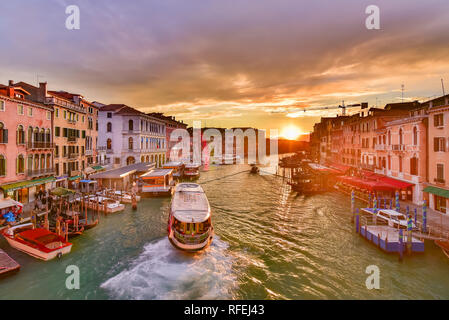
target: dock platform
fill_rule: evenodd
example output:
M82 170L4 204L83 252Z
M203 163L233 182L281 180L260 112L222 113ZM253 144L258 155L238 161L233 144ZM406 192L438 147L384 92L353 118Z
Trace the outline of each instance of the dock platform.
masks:
M389 226L381 225L361 225L360 228L360 235L377 246L384 251L391 253L395 253L399 252L400 247L399 237L399 233L398 229ZM424 252L424 242L412 236L412 245L411 252ZM406 232L404 232L403 241L404 251L408 241Z
M0 251L0 277L6 276L16 272L20 270L20 265L14 260L7 255L1 248Z

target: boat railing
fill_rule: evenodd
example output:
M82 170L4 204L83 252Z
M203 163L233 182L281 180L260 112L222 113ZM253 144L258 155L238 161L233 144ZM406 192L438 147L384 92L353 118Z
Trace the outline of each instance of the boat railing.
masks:
M183 234L174 229L174 232L175 238L182 243L187 244L199 244L203 242L209 237L210 233L210 229L204 233L197 235L189 235Z

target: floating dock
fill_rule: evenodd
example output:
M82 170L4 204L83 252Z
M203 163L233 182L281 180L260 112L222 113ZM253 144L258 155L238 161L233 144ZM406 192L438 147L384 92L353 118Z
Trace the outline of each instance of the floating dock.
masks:
M399 237L399 229L388 226L382 225L362 225L360 228L360 235L377 246L384 251L390 253L396 253L400 252L400 247L401 243ZM412 236L412 241L411 252L424 252L424 242ZM404 232L402 245L404 252L408 241L407 232Z
M14 260L7 255L1 248L0 250L0 277L6 276L12 274L20 270L20 265Z

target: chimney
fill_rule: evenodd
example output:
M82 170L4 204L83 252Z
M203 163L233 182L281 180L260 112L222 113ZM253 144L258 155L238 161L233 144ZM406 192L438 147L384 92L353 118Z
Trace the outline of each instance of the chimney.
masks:
M47 82L41 82L40 84L39 82L39 87L37 95L37 100L42 103L45 103L45 99L47 96Z
M13 86L14 85L14 81L13 80L9 80L8 85L9 86Z

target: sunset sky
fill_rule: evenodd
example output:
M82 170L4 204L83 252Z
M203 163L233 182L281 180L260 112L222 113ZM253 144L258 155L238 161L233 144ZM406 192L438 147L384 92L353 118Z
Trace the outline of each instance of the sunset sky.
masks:
M9 79L28 82L47 81L51 90L64 90L83 94L87 99L108 103L124 103L146 112L160 111L186 121L201 120L208 126L251 126L264 129L294 127L303 132L309 132L320 115L332 115L336 112L302 112L302 108L339 105L343 99L347 103L368 102L380 106L401 100L401 84L405 84L405 100L422 99L442 94L441 77L449 93L449 0L397 0L393 1L333 0L306 1L292 0L143 0L139 1L93 0L16 0L0 2L0 83L6 84ZM365 25L365 8L372 3L380 7L381 30L366 30ZM81 30L67 30L65 8L73 4L78 5L81 12Z

